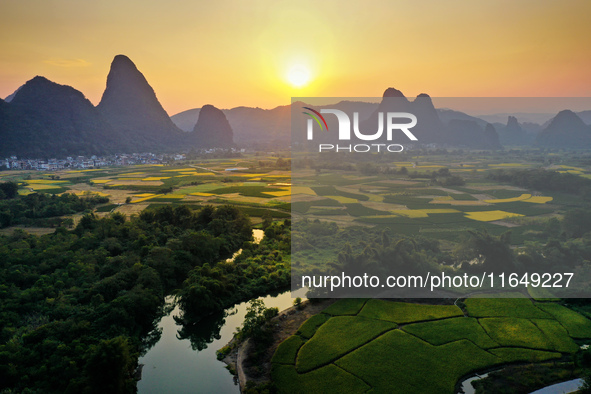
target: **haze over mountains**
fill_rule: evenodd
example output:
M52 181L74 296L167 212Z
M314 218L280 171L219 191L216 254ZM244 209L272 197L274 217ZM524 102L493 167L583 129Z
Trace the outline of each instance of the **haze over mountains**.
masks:
M298 102L270 109L242 107L220 110L211 105L185 111L170 117L163 108L150 84L129 58L118 54L112 62L102 99L96 107L79 91L69 86L60 85L40 76L33 78L4 100L0 100L0 157L12 156L41 158L80 155L144 152L181 152L193 149L228 148L239 146L288 146L291 142L291 113L299 113L306 104ZM515 116L508 116L506 122L500 122L501 116L476 117L451 109L435 108L429 94L420 94L413 100L409 100L399 90L388 88L379 104L342 101L328 107L349 112L353 109L360 113L360 129L367 133L377 129L377 112L413 112L421 121L413 130L420 144L481 149L499 149L504 145L517 145L574 148L591 148L591 110L577 113L566 110L559 113L544 124L522 122Z
M521 146L574 147L567 141L557 141L551 145L544 139L536 140L539 133L548 127L554 117L550 115L536 116L540 114L520 114L527 120L521 123L516 116L504 115L504 122L500 122L501 115L475 117L462 112L446 108L435 108L430 97L426 94L419 94L414 101L410 101L398 90L390 88L383 93L389 103L364 103L345 101L325 107L316 105L316 109L329 108L339 109L349 113L353 110L360 112L360 119L365 119L359 127L367 133L377 129L377 120L369 122L381 104L383 110L397 110L413 112L422 119L422 123L413 130L422 144L435 144L450 147L458 147L488 149L497 149L501 146ZM241 107L223 110L234 131L234 139L238 145L262 145L272 143L287 144L291 143L290 132L291 105L268 109ZM191 132L199 117L200 108L195 108L174 115L170 118L182 130ZM591 123L591 110L575 113L587 124ZM301 102L294 102L294 113L300 113L305 104ZM544 124L532 123L531 119L551 119ZM591 139L584 143L579 148L591 148ZM328 115L329 129L333 117ZM332 127L337 127L335 122Z

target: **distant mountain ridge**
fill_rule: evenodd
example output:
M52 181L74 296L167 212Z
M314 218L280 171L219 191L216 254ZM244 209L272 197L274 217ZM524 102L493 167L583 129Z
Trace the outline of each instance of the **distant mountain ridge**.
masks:
M39 75L27 82L5 100L0 100L0 157L16 156L33 158L64 157L70 155L100 155L118 153L149 152L177 152L203 146L176 127L158 100L155 93L143 75L129 58L123 55L116 55L113 61L107 79L106 87L99 105L95 107L81 92L69 86L57 84ZM208 135L209 130L205 129L200 131L202 138L207 138L210 146L227 146L227 135L217 142L215 133Z
M4 100L0 100L0 158L12 155L37 158L82 155L143 152L179 152L202 148L245 146L288 146L291 142L291 129L292 113L300 113L306 104L299 102L270 109L243 107L221 110L211 106L193 109L169 117L145 77L128 57L118 54L113 59L101 101L96 107L79 91L69 86L58 84L38 76L25 83ZM422 93L410 100L398 89L388 88L379 103L343 101L322 108L336 108L350 113L353 107L358 113L362 130L371 130L377 127L377 112L399 111L415 113L422 121L414 128L419 144L484 149L498 149L505 145L534 145L548 147L591 148L591 110L582 112L562 111L543 125L520 121L517 117L509 115L505 124L499 113L488 119L492 122L451 109L435 108L429 95ZM327 117L330 126L336 119Z

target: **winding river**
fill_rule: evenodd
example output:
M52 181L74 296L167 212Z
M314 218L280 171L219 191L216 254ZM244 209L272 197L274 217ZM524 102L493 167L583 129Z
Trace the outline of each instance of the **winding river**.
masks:
M222 313L208 318L200 322L200 332L192 335L193 344L198 343L203 350L194 350L191 341L187 339L179 339L176 334L180 328L175 322L174 317L180 313L177 305L171 313L162 318L158 326L162 331L161 338L144 356L140 358L139 363L144 365L141 379L137 384L139 394L174 393L240 393L239 388L230 372L225 368L225 364L217 360L216 351L227 344L232 338L236 328L242 325L248 302L244 302L226 310ZM290 290L281 293L269 294L264 297L258 297L265 302L266 307L276 307L282 310L292 306L293 300ZM256 242L260 242L264 233L260 230L252 230ZM294 293L294 297L305 297L306 288ZM172 304L173 297L167 297L167 303Z

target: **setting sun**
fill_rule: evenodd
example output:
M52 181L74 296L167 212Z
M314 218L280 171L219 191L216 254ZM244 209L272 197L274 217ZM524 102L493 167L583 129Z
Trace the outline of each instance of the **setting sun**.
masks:
M301 65L296 65L291 68L288 73L287 78L291 85L298 88L302 87L308 84L310 80L310 74L309 70L305 67Z

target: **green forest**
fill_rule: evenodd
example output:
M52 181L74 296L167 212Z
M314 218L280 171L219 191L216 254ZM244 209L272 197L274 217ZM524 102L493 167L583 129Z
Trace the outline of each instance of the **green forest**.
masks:
M36 237L18 229L8 236L0 235L0 328L0 389L4 392L51 393L135 393L138 357L160 338L156 325L163 312L165 295L176 294L183 311L183 329L187 335L200 318L266 291L288 285L290 268L287 254L290 247L290 223L265 223L265 239L257 246L252 241L252 229L248 216L233 206L207 207L194 211L185 206L167 206L145 211L127 221L124 215L116 213L100 219L92 213L85 214L74 229L58 228L51 234ZM70 209L81 210L94 203L74 197L34 195L9 201L13 206L28 205L29 200L40 201L42 206L49 206L48 201L65 204ZM240 247L245 251L233 264L225 261Z

